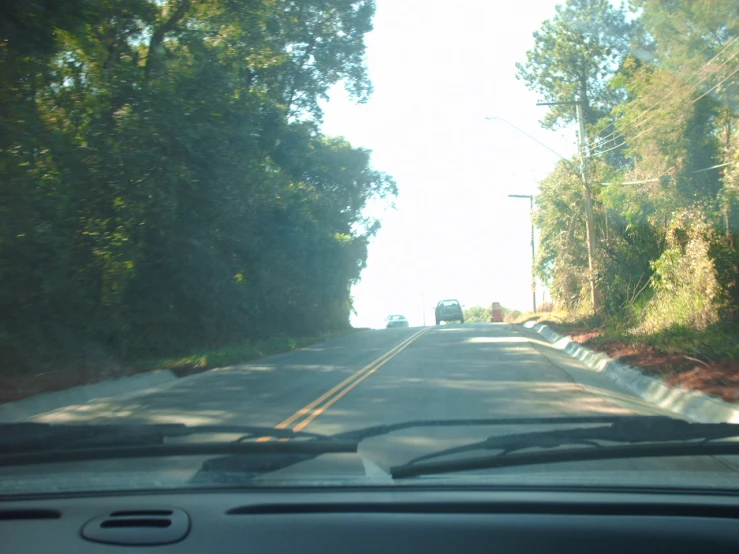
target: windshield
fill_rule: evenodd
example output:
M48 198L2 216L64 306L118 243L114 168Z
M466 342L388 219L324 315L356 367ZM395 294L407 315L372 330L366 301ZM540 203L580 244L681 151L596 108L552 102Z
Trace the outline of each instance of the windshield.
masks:
M95 0L88 2L5 2L0 9L0 493L246 486L553 485L739 489L735 428L682 425L739 423L739 19L736 0L629 0L523 0L516 2L420 0L204 0Z

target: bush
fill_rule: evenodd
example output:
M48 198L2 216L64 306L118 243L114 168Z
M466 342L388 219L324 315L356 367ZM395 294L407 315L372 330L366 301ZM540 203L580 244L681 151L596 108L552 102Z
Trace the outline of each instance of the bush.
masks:
M464 310L464 316L466 322L490 322L492 315L492 310L491 306L482 307L478 306L472 306Z
M726 311L732 309L730 298L736 279L736 265L729 262L737 256L732 246L706 223L705 215L699 209L691 209L678 214L673 220L666 237L667 246L661 257L652 265L655 272L653 281L654 295L646 305L643 320L637 331L647 333L656 333L675 327L703 330L719 322Z
M551 302L544 302L539 306L538 311L544 313L550 313L554 311L554 304Z
M518 310L513 310L506 312L504 315L504 321L509 323L513 323L518 322L518 321L522 314L522 312Z

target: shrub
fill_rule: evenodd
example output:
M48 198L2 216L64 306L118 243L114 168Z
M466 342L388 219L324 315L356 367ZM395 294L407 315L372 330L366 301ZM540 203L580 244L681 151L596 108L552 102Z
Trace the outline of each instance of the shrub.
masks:
M731 308L729 296L735 282L736 266L727 261L735 257L733 247L706 223L705 215L699 209L691 209L678 214L672 221L666 237L667 246L660 258L653 263L654 275L654 295L646 305L643 319L638 332L655 333L674 327L683 327L698 330L703 330L719 321L724 311Z
M549 313L553 312L554 308L554 304L551 302L544 302L539 306L538 311L541 312L545 313Z
M504 315L504 321L507 322L517 322L520 317L522 314L522 312L518 310L513 310L506 312Z

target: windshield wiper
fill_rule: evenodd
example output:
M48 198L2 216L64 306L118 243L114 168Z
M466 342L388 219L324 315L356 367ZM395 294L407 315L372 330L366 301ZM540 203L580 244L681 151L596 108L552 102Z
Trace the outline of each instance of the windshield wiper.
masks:
M425 455L390 469L393 478L403 478L426 474L556 462L640 457L739 454L739 442L713 443L707 441L739 436L739 424L697 424L662 416L613 416L609 415L480 419L419 420L376 426L331 436L275 428L231 425L186 426L182 424L62 425L35 423L0 424L0 466L99 460L105 459L203 455L230 455L225 458L207 460L200 471L257 474L282 468L328 453L356 453L360 442L365 439L415 427L536 425L592 425L585 427L490 437L486 440ZM166 443L165 439L216 433L240 434L240 438L230 442L182 442ZM439 461L433 459L478 450L500 450L496 455ZM582 448L514 453L528 448L551 449L566 445L584 445L590 448ZM259 436L290 440L246 442ZM616 446L605 446L601 442L621 443Z
M190 426L182 424L128 424L98 425L27 423L0 424L0 467L5 466L84 461L107 459L173 456L235 454L304 454L315 455L338 452L357 452L357 443L337 440L331 436L258 426L220 425ZM183 442L166 443L166 439L174 439L200 434L239 434L239 438L228 442L209 441L193 443ZM289 441L245 442L258 437L268 437L280 439L294 439Z
M739 454L739 442L708 442L720 439L739 437L739 424L719 423L691 423L681 420L659 416L648 418L621 418L606 426L546 431L502 436L492 436L484 440L418 457L402 465L391 468L390 473L393 478L404 478L422 475L516 466L581 461L629 458L654 457ZM442 461L429 461L437 458L479 450L501 450L493 456L480 456ZM562 450L532 452L512 454L517 451L533 448L543 449L560 447L566 445L580 445L592 448L570 448ZM614 446L603 445L602 442L620 443Z
M451 427L529 425L561 425L614 423L627 421L645 423L652 421L673 420L666 416L647 416L635 415L631 416L615 415L600 415L596 416L566 416L544 417L491 418L455 419L440 419L414 420L392 424L375 426L333 435L338 440L361 441L365 439L384 435L405 429L423 427Z
M664 419L664 416L578 416L469 419L442 419L414 420L391 424L375 426L333 435L332 438L340 443L358 444L363 440L406 429L422 427L453 427L523 425L545 424L549 425L578 424L594 424L611 423L627 419L631 421L650 421L656 419ZM261 459L235 455L206 460L198 473L192 482L247 483L255 476L304 461L316 456L302 456L298 453L294 456Z

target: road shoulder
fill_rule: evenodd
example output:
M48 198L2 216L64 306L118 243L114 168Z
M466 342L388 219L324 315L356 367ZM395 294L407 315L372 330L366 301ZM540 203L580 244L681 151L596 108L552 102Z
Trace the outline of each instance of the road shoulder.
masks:
M706 422L739 422L739 406L694 390L690 390L682 387L671 387L663 381L649 376L628 365L613 359L605 354L597 352L583 346L567 336L560 335L544 324L529 320L519 328L535 332L558 350L578 360L592 371L605 377L656 406L695 421Z

